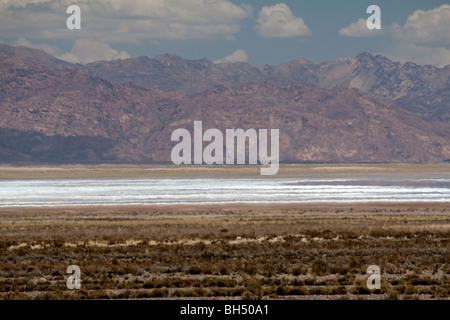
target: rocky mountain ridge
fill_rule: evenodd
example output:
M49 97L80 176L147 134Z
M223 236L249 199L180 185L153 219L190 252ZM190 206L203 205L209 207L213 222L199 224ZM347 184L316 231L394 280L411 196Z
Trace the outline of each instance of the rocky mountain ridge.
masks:
M192 132L194 120L202 120L204 129L215 128L221 130L241 128L280 129L280 161L285 162L439 162L450 157L450 130L447 123L426 121L385 99L380 99L364 90L383 92L377 82L362 81L361 88L345 88L356 87L356 82L345 76L362 65L362 59L372 59L366 70L360 67L356 74L363 79L368 75L391 71L374 67L381 57L368 55L359 55L347 66L324 62L322 66L303 60L292 62L295 66L266 67L256 70L248 64L216 64L206 60L188 61L172 55L164 55L154 59L142 58L95 63L121 69L129 78L121 83L92 71L93 65L63 65L44 55L33 60L28 56L5 55L0 49L0 111L0 162L70 162L87 163L110 162L145 163L170 163L171 150L176 143L170 141L171 133L178 128L186 128ZM141 71L145 73L144 66L158 63L168 69L161 69L165 79L153 75L155 86L140 84L138 71L130 72L137 62L142 64ZM222 79L209 88L209 81L192 79L189 90L180 90L187 87L190 72L196 71L206 73L217 69L211 77ZM428 81L441 77L441 82L429 87L436 92L445 91L447 83L443 78L447 68L437 69L429 68ZM324 69L338 68L340 76L335 78L323 76L314 68ZM406 95L392 88L390 92L400 99ZM177 71L179 83L170 82ZM205 88L194 93L191 89L200 86ZM444 93L441 102L446 105ZM411 72L404 76L411 79ZM241 71L235 74L235 67ZM418 68L422 71L428 66ZM288 72L292 74L283 78Z

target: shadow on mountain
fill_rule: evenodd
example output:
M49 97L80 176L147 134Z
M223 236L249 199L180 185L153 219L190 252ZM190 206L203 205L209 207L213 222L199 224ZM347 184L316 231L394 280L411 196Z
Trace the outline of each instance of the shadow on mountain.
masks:
M32 162L55 163L85 163L108 162L115 162L113 156L108 153L114 146L116 142L113 140L100 137L85 136L67 137L59 135L49 136L40 133L0 128L0 162Z

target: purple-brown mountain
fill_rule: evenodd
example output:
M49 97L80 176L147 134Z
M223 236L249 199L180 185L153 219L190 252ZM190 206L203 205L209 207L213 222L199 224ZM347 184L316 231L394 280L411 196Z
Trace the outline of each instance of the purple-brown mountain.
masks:
M0 44L0 55L21 57L54 68L75 68L81 72L100 77L118 84L132 82L140 86L160 89L166 91L180 91L190 93L198 93L220 85L232 87L261 83L269 79L285 83L303 83L326 89L336 87L357 88L377 97L394 103L398 106L417 115L425 120L450 122L450 64L442 69L430 65L422 66L411 63L394 62L380 55L375 56L368 53L361 53L354 58L338 61L326 61L314 63L302 58L276 66L254 67L247 63L215 63L206 59L196 60L185 60L173 54L162 54L152 59L144 56L134 59L95 62L87 65L71 64L60 60L40 50L23 47L12 47Z
M345 61L314 63L298 60L274 67L255 68L246 63L230 64L216 64L206 60L190 61L171 55L94 63L85 66L68 64L38 50L26 48L13 48L2 45L0 49L0 162L170 162L170 152L175 143L170 141L171 133L177 128L193 129L193 121L202 119L204 130L214 127L224 131L228 128L280 128L280 159L285 162L439 162L450 157L450 131L448 123L448 103L449 67L440 69L429 66L395 63L383 57L363 54ZM398 101L414 94L417 99L411 109L416 115L398 106ZM421 104L419 96L429 104Z
M269 79L285 83L303 83L326 89L337 87L356 88L364 91L376 97L393 102L400 107L413 113L426 120L450 122L450 65L443 68L438 68L431 66L420 66L413 63L399 64L379 55L375 56L363 52L356 57L341 61L312 63L304 59L299 59L273 67L267 66L256 68L247 63L217 64L207 60L185 60L175 55L164 54L152 59L145 57L120 61L97 62L86 65L84 71L92 75L97 75L109 80L120 84L128 82L133 82L142 86L157 88L168 91L179 91L197 93L218 85L233 87L264 82Z

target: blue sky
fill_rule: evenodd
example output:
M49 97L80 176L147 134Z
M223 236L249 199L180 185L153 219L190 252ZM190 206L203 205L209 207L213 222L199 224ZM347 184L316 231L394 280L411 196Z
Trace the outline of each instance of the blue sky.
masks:
M336 0L302 1L289 0L283 1L253 0L136 0L132 1L114 0L82 0L78 1L36 0L3 0L0 4L0 41L12 45L25 45L40 48L67 61L84 63L145 55L152 57L162 53L174 53L184 58L193 59L204 58L220 62L247 61L256 66L267 64L274 65L301 57L314 61L343 59L365 51L385 55L394 60L404 62L409 61L440 66L450 64L450 1L432 0L417 0L373 1L358 0L340 1ZM370 15L365 12L369 5L378 5L381 10L382 30L369 30L365 26L365 21ZM81 30L67 30L66 21L69 15L65 11L69 4L79 5L81 9Z

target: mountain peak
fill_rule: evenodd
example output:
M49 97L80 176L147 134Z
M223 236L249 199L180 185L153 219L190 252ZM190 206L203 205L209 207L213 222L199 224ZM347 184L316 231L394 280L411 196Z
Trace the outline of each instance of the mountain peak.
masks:
M310 161L329 162L388 162L392 161L421 162L435 162L450 158L450 130L446 123L431 123L420 119L403 109L409 110L426 119L449 121L449 69L432 69L392 63L386 58L363 53L352 59L327 63L308 63L303 59L277 66L259 69L241 64L230 64L219 66L207 60L185 60L173 54L163 54L153 59L145 57L124 60L104 61L69 69L56 69L14 55L15 50L35 50L28 49L1 47L13 57L0 58L0 98L1 118L0 161L15 161L27 159L37 159L53 162L63 149L69 161L78 161L169 162L172 147L167 137L179 126L187 127L200 118L207 127L224 128L280 128L280 160L288 162Z
M306 64L304 65L308 64L310 64L314 63L309 60L301 57L296 59L295 59L290 62L291 63L293 63L301 65Z
M53 68L73 68L79 66L76 64L72 64L68 62L61 60L49 54L43 50L35 48L31 48L23 46L19 46L15 47L4 44L0 44L0 56L11 57L17 57L28 60Z
M359 53L356 57L355 56L356 60L361 61L370 61L374 60L375 56L367 52L361 52L363 53Z
M151 58L147 56L143 55L138 57L137 56L136 60L143 61L147 61L151 60Z
M162 53L164 54L160 54L155 57L155 60L162 62L179 61L183 61L184 59L177 55L172 53Z
M201 119L206 127L223 128L280 128L280 160L286 162L388 162L392 161L415 162L435 162L450 158L450 132L445 125L426 122L384 100L378 99L360 90L337 87L327 90L293 81L269 79L248 85L237 85L235 69L228 71L233 87L219 82L220 77L208 78L187 69L167 72L155 63L155 69L135 68L125 68L127 72L137 72L138 77L150 70L149 74L158 80L163 80L172 85L177 80L198 86L200 82L214 87L200 93L187 95L176 92L164 92L139 87L131 83L120 86L111 84L99 78L71 69L57 70L16 57L0 59L0 87L4 95L14 102L0 101L2 113L0 120L0 161L24 161L28 159L52 162L57 161L87 162L108 161L137 163L142 162L169 162L173 144L169 142L172 131L181 126L188 128L197 120ZM64 159L58 158L63 153Z

